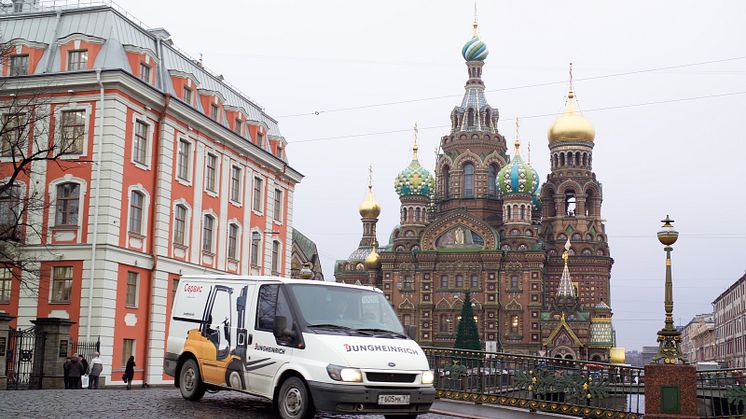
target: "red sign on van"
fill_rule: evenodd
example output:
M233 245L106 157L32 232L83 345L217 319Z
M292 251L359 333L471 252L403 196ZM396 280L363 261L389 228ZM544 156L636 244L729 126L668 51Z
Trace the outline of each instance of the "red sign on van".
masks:
M203 289L203 285L197 285L186 283L184 287L184 291L187 293L201 293Z

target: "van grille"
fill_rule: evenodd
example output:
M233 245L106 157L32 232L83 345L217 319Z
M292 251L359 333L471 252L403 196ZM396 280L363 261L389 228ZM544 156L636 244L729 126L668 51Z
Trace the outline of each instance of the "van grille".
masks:
M414 382L416 378L416 374L396 373L369 372L368 372L366 374L368 382L383 382L406 383L410 383Z

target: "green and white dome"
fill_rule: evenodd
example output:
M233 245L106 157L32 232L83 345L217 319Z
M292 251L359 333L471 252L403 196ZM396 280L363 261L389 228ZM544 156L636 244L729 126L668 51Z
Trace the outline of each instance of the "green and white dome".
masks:
M429 198L433 195L435 188L435 181L430 172L420 165L419 161L415 157L412 161L409 166L399 173L395 180L394 186L397 193L400 197L409 196L421 196Z
M522 160L519 151L520 142L516 139L516 150L515 155L510 163L505 166L498 172L497 181L497 186L502 194L521 193L534 195L538 189L540 180L537 172L532 166Z
M462 54L463 58L467 61L482 61L487 58L489 52L485 43L475 34L473 38L466 42L462 49Z

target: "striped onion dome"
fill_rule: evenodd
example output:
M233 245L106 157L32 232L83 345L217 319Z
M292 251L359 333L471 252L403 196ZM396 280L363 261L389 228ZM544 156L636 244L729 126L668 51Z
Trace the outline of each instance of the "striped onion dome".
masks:
M462 54L463 58L467 61L483 61L487 57L489 52L485 43L475 34L473 38L466 42L462 49Z
M538 174L534 168L529 164L523 161L519 154L520 141L516 140L515 145L516 149L515 154L511 162L503 167L498 173L497 180L497 185L502 194L521 193L535 195L538 189L540 181Z

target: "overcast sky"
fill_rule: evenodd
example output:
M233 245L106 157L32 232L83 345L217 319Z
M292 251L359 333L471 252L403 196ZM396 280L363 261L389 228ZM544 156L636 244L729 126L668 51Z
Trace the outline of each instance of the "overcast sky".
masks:
M696 1L483 1L479 2L480 33L490 50L483 72L489 103L501 113L500 129L510 145L515 135L513 117L520 116L522 143L532 142L531 162L544 180L549 167L546 131L554 116L530 117L563 111L569 62L573 62L576 89L581 109L595 126L594 171L603 185L603 209L614 264L611 299L618 346L634 349L655 344L656 333L663 325L664 251L654 235L668 212L681 234L673 255L675 320L686 324L695 314L711 311L711 302L746 271L746 141L744 125L746 101L746 1ZM392 187L395 175L409 164L413 123L419 122L422 164L432 169L435 149L441 136L448 133L449 113L460 100L467 74L459 49L471 37L472 1L186 1L121 0L124 7L151 27L166 27L178 47L197 57L201 52L206 65L249 94L280 122L291 164L306 176L295 192L294 225L318 244L326 279L333 280L333 260L345 258L356 248L362 229L356 207L365 196L368 164L374 165L374 192L383 209L377 229L379 241L385 243L398 218L398 199ZM585 80L593 77L718 60L714 63ZM603 110L593 109L711 96L707 98ZM322 111L402 101L409 103L331 112Z

